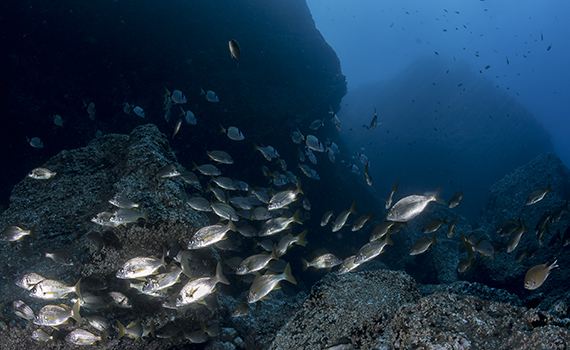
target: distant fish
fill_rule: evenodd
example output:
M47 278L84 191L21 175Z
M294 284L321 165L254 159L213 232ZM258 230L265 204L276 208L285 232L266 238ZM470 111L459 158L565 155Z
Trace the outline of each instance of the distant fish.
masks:
M416 255L421 254L428 250L432 244L437 244L436 238L436 234L435 232L432 238L421 238L414 243L410 250L409 254L412 255Z
M185 111L180 106L181 112L180 116L184 116L187 123L191 125L197 125L197 120L193 112L189 110Z
M377 112L375 106L374 107L374 116L371 122L369 128L368 126L368 130L372 131L377 125L377 116L378 118Z
M324 152L324 148L322 144L315 135L307 135L306 139L305 140L306 146L310 149L317 152Z
M17 226L11 225L5 228L0 234L0 241L5 241L12 242L20 240L25 236L29 236L35 239L36 237L34 233L34 229L33 228L29 230L25 230Z
M391 191L387 199L383 199L385 202L385 209L389 209L392 205L394 193L399 193L398 189L399 181L398 179L395 185Z
M547 51L550 51L552 47L552 44L547 47Z
M342 260L337 257L333 254L327 253L316 258L310 262L307 262L305 259L301 258L301 262L303 266L303 272L307 270L310 266L316 269L329 268L342 264Z
M508 66L510 63L508 57L506 57L506 62Z
M450 208L454 208L462 201L463 195L462 191L459 191L455 193L449 202L448 207Z
M87 112L91 120L95 120L96 112L96 110L94 102L90 102L88 106L87 107Z
M182 91L178 90L174 90L172 93L171 98L172 102L176 104L183 104L187 102L185 95L183 95Z
M126 114L130 114L134 106L130 104L127 102L125 102L123 106L123 112Z
M221 127L221 132L226 134L230 139L236 141L240 141L245 139L244 135L242 133L237 127L231 126L227 129L225 129L222 125Z
M317 130L322 126L324 126L324 123L325 119L316 119L310 124L309 128L312 130Z
M543 41L543 33L541 30L541 41Z
M532 192L528 197L525 203L526 206L531 205L536 203L543 199L548 192L552 192L551 187L550 189L550 184L549 182L546 189L540 189Z
M232 39L228 43L231 56L233 58L236 60L238 66L239 68L239 64L241 56L241 52L240 47L237 41Z
M53 121L55 125L63 127L63 122L62 118L59 114L55 114L53 118Z
M368 170L369 164L367 161L365 168L365 177L366 183L370 186L372 186L372 179L370 175Z
M145 118L145 113L142 107L137 106L133 108L133 113L138 116L142 118Z
M215 92L208 90L205 94L206 99L207 101L215 103L219 102L219 99Z
M44 148L44 145L40 138L36 137L31 138L33 139L28 139L28 141L31 146L35 148Z
M355 209L355 202L353 202L349 210L344 210L344 211L340 213L334 223L333 222L332 232L336 232L340 230L345 224L350 214L357 214L356 210Z
M180 119L179 119L176 124L174 130L172 137L173 140L175 136L176 136L180 129L182 124L182 120Z
M56 175L58 173L54 172L53 172L46 168L40 167L33 169L27 176L33 179L42 180L48 179Z

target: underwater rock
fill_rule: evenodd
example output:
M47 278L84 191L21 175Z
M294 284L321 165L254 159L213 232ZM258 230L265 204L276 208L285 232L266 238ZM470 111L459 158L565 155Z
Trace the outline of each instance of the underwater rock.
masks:
M558 157L552 153L544 153L506 176L489 189L486 202L479 224L479 231L493 240L497 252L493 260L477 258L472 275L467 274L467 279L483 283L493 287L506 289L524 299L532 294L542 299L548 295L557 295L567 292L566 282L570 277L569 267L570 261L569 247L562 247L560 243L551 247L550 243L556 233L562 235L570 224L570 214L566 212L558 222L549 222L549 231L542 237L543 245L539 244L538 238L534 231L539 219L546 213L561 208L570 197L570 170L564 166ZM501 237L495 232L499 223L505 219L524 220L529 231L524 233L516 249L507 255L503 247L508 243L509 237ZM524 275L532 267L544 263L556 257L561 268L552 272L544 284L536 290L530 291L523 288ZM533 205L525 205L525 201L531 192L541 188L546 188L550 182L551 191L544 199ZM526 256L520 264L515 262L516 254L528 248L534 257L530 259Z
M402 305L416 302L420 297L414 280L405 273L398 271L365 271L340 275L328 273L323 279L313 286L311 293L300 308L277 334L269 349L321 349L333 345L342 338L346 337L362 349L385 348L389 343L386 332L392 319Z
M570 334L563 321L550 314L533 309L513 306L507 303L500 303L481 300L476 297L437 293L421 299L417 304L403 306L392 320L390 338L393 348L414 349L430 348L481 349L561 349L566 347L570 338Z
M159 178L156 173L164 165L173 164L180 170L184 170L170 149L167 137L151 124L136 127L129 135L109 134L92 141L87 147L61 152L44 165L58 172L58 176L42 181L26 178L14 187L9 208L0 215L0 227L19 225L28 228L35 227L37 239L28 238L13 245L4 242L0 246L0 260L4 265L3 281L0 285L0 295L9 296L2 299L7 303L20 298L36 312L48 302L28 297L28 292L15 285L14 280L27 272L35 272L47 278L62 280L71 285L74 280L94 274L101 276L111 290L123 292L131 301L133 308L105 314L113 326L119 321L125 325L139 318L148 324L153 321L157 330L168 321L160 307L161 301L139 294L114 276L116 272L127 260L137 256L161 256L164 248L175 242L185 245L196 230L210 223L205 214L190 209L185 203L187 197L200 193L200 188L185 184L180 178L168 179ZM140 204L141 210L149 210L148 220L114 228L100 226L90 221L99 212L116 210L108 201L119 193ZM189 256L192 273L203 270L212 273L219 258L214 249L203 249ZM200 328L200 320L209 323L218 318L219 309L200 306L190 314L180 310L177 319ZM10 323L10 341L18 339L26 349L45 348L38 343L29 338L33 329L24 321ZM40 259L42 249L49 251L65 247L77 262L71 267ZM185 342L183 338L154 339L152 348L164 348ZM99 253L90 247L88 236L94 232L100 233L104 246ZM132 348L149 348L147 344L132 341ZM123 348L117 340L110 342L110 348ZM65 325L63 331L71 330L72 325Z

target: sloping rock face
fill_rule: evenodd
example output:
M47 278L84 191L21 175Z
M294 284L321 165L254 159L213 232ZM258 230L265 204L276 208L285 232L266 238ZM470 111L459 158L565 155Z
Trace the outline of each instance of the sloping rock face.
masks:
M480 285L457 282L439 291L421 298L416 283L406 273L390 271L371 271L337 276L330 274L314 287L310 295L296 313L279 332L270 349L322 349L338 344L344 344L343 349L543 349L565 349L570 343L570 334L566 327L568 323L549 313L513 305L509 302L518 303L518 297Z
M37 299L28 296L29 292L16 286L14 281L25 273L34 272L51 279L61 280L71 285L80 278L84 279L82 290L98 294L98 290L90 289L86 277L94 275L100 276L108 287L99 295L104 296L107 291L120 291L132 301L133 309L116 309L104 313L115 326L118 321L126 325L139 317L163 326L168 320L159 313L162 300L150 298L140 294L115 277L116 271L129 259L139 256L162 256L162 247L167 247L173 242L187 242L196 230L209 224L209 219L203 214L189 209L185 203L187 197L200 192L199 188L186 184L180 179L164 179L157 176L158 169L170 163L183 170L170 149L167 138L153 124L138 127L129 135L110 134L93 141L86 147L70 151L63 151L44 165L59 174L47 180L24 179L14 188L10 206L0 217L0 227L18 225L24 228L35 227L37 240L27 239L14 245L3 242L0 246L0 254L3 265L3 280L0 286L0 294L7 305L14 300L22 300L37 313L44 305L58 303L54 301ZM148 221L117 228L105 228L89 221L98 213L117 209L107 202L118 193L122 194L149 210ZM40 349L73 347L62 339L45 345L31 339L30 335L37 327L23 320L5 321L11 328L0 348L15 348ZM214 250L206 249L192 254L192 269L214 271L218 257ZM43 249L50 252L64 247L74 258L74 266L67 266L40 259ZM209 323L218 313L203 307L201 311L180 316L188 321L193 319L197 328L200 320ZM100 253L91 247L90 234L100 234L104 245ZM61 332L54 335L63 338L75 325L69 324L60 328ZM164 348L174 344L168 339L151 345L155 348ZM124 348L114 338L110 343L109 348Z
M484 283L494 287L507 289L523 298L539 296L539 301L548 295L552 297L559 296L567 291L566 282L570 276L567 267L570 263L569 246L563 247L561 242L562 236L570 225L570 213L564 212L559 222L549 222L549 231L543 234L541 243L535 233L536 226L543 215L555 212L562 208L570 197L570 172L553 153L546 153L537 157L526 165L515 170L490 188L480 222L480 227L476 233L481 238L485 236L493 241L497 250L494 259L477 259L475 269L467 275L468 279ZM545 263L554 258L558 259L559 270L553 271L543 286L533 292L523 288L523 282L526 272L533 266ZM504 250L511 237L500 237L495 230L504 219L524 219L529 231L524 233L516 249L508 255ZM549 186L553 190L547 194L544 199L532 205L525 205L525 201L533 191ZM529 260L528 256L520 263L515 262L516 254L528 249L533 257Z
M152 122L164 133L171 135L180 113L179 106L173 108L170 122L165 121L163 106L165 88L182 90L189 102L182 106L196 115L199 124L192 130L183 126L177 146L179 152L192 152L184 140L206 132L219 132L220 124L237 126L249 137L256 136L257 142L272 142L273 147L280 148L276 142L289 142L288 135L296 127L308 126L312 120L328 115L329 106L338 111L341 98L346 92L346 84L337 56L318 31L304 0L253 1L241 2L226 0L213 2L168 0L158 3L150 1L72 4L35 1L25 3L3 2L0 6L3 17L0 27L5 34L0 40L6 54L0 57L5 83L0 88L3 98L0 105L5 121L0 147L8 152L0 153L0 161L6 169L0 173L0 199L6 207L10 189L31 169L42 164L63 149L73 149L84 146L97 132L128 134L135 126ZM146 121L132 114L124 115L122 107L125 102L134 103L146 111ZM230 39L238 40L241 48L240 66L230 56L228 45ZM214 91L219 97L219 103L210 103L200 94L201 88ZM26 138L40 137L46 146L43 150L34 149L25 142ZM96 111L95 121L90 120L84 104L95 103ZM63 116L64 127L55 126L52 121L54 113Z

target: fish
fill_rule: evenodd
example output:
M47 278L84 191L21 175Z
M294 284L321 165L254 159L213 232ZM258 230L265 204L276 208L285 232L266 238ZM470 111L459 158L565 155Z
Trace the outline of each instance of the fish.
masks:
M120 194L116 194L113 198L108 201L111 204L119 208L128 209L132 209L137 208L141 205L139 204L134 202L127 197L123 195Z
M541 41L543 41L543 34L541 30Z
M422 233L426 234L434 232L440 229L443 224L447 224L446 223L447 216L443 220L439 219L432 220L425 224L425 225L422 229Z
M562 218L565 212L570 212L570 210L568 206L568 200L567 200L564 205L560 207L560 208L553 212L551 219L551 223L559 222Z
M239 221L239 219L235 210L229 205L224 203L218 202L211 204L212 209L216 215L217 215L224 219L234 221Z
M374 211L375 210L372 210L369 215L364 215L356 219L355 222L354 222L351 230L354 232L355 231L357 231L361 229L367 221L374 221L373 217Z
M55 250L51 253L46 252L42 250L43 254L42 255L42 259L45 258L50 258L56 263L66 266L73 266L74 262L72 257L70 253L65 249L61 248L62 249L57 249Z
M40 180L44 180L49 179L53 177L57 174L57 172L53 172L47 168L39 167L38 168L34 168L27 176L33 179Z
M236 275L241 275L250 274L255 272L261 270L267 266L271 260L279 260L276 250L276 246L273 246L271 254L265 253L258 254L250 256L242 261L236 271Z
M132 110L134 114L142 118L145 118L145 113L143 109L139 106L135 106Z
M340 230L345 224L350 214L357 214L356 210L355 209L355 201L354 201L349 209L342 212L339 215L333 224L332 231L332 232L336 232Z
M366 155L362 153L356 152L356 157L360 160L361 164L366 166L368 164L369 160L367 156Z
M254 303L260 300L264 300L271 291L277 289L280 281L285 280L296 285L297 283L294 277L292 276L290 264L287 264L283 273L277 275L268 273L264 275L257 276L254 280L250 288L248 293L247 298L248 303Z
M315 155L310 148L306 147L305 148L305 154L306 156L312 164L316 165L317 163L317 159Z
M377 119L378 115L375 106L374 107L374 116L368 128L370 131L374 130L377 125Z
M297 199L298 194L304 194L304 193L297 183L297 188L292 190L288 190L277 192L270 200L268 206L268 210L275 210L283 208L287 206L293 202Z
M211 277L204 277L190 280L180 291L176 299L175 305L178 308L194 303L199 302L206 297L215 291L215 287L219 282L227 285L231 284L229 282L223 274L221 262L218 262L215 276Z
M251 219L254 220L260 221L270 219L272 216L267 209L268 208L262 207L256 207L251 213Z
M321 221L320 225L324 227L325 226L327 225L333 215L333 211L331 210L325 213L322 218Z
M191 171L187 171L180 174L180 178L185 182L188 184L195 185L200 185L200 180L198 180L198 176L192 172Z
M493 244L489 241L487 240L483 240L472 246L472 248L473 252L477 252L484 256L488 256L492 259L494 257L495 251Z
M385 209L390 209L390 208L392 205L394 193L399 193L398 189L399 181L398 179L395 185L392 189L387 199L383 199L385 202Z
M390 221L384 221L376 225L371 234L369 240L371 242L375 241L381 238L385 235L390 232L391 227L397 223Z
M312 130L317 130L322 126L324 126L324 119L316 119L310 124L309 128Z
M448 238L452 238L453 237L454 229L455 228L458 217L458 214L456 214L456 216L452 222L448 225L447 236Z
M218 97L214 91L208 90L205 94L205 96L206 100L210 102L215 103L219 102L219 98Z
M110 326L108 319L102 316L98 315L85 315L83 318L94 328L102 332L106 331Z
M226 133L227 137L235 141L240 141L245 139L244 135L242 133L237 127L231 126L226 130L222 125L221 127L221 131L222 133Z
M53 342L54 338L54 335L50 335L41 329L35 329L30 336L32 339L41 342L46 342L52 340Z
M148 208L142 213L141 213L131 209L119 209L114 212L109 219L109 221L117 226L121 225L125 225L132 223L136 223L140 218L148 222L148 218L149 210Z
M203 248L216 243L224 239L228 231L237 231L232 221L230 220L227 225L212 225L203 227L200 229L193 235L188 244L188 249L192 250L197 249Z
M298 128L296 130L291 132L290 136L292 140L295 144L301 144L305 139L304 135L300 132Z
M81 325L82 319L79 313L80 308L79 301L77 301L72 308L65 304L55 305L47 305L41 308L40 310L34 318L33 323L40 326L48 326L55 327L60 325L66 322L69 318L73 318Z
M29 144L33 147L36 148L44 148L44 145L41 139L37 137L33 137L32 139L28 139Z
M231 317L243 317L249 314L250 310L248 303L242 302L239 303L239 304L233 312L232 311Z
M327 253L317 257L310 262L307 262L305 259L301 258L301 262L303 266L303 273L310 267L317 269L327 268L331 268L341 264L342 260L333 254L331 253Z
M369 164L367 161L365 168L365 177L366 183L370 186L372 186L372 179L370 175L368 170Z
M112 291L107 294L112 300L114 305L120 308L127 309L131 309L133 306L129 299L122 293L116 291Z
M390 238L390 234L387 234L385 239L381 241L379 240L373 241L364 245L358 252L354 261L354 263L359 265L373 259L379 255L382 254L387 244L388 245L393 245L393 241Z
M313 151L320 152L324 152L324 147L317 137L313 135L307 135L305 139L305 143L308 148Z
M180 118L176 123L174 129L173 136L172 134L172 138L173 140L178 133L180 129L182 124L182 120Z
M468 259L462 258L459 263L457 269L458 272L460 273L464 273L466 272L468 268L474 269L473 260L474 259Z
M29 294L30 297L47 300L51 300L64 298L67 294L71 293L75 293L81 299L80 289L80 285L81 279L73 286L69 286L64 282L56 280L45 279L35 285L31 290Z
M53 117L53 121L55 125L63 127L63 121L62 117L58 114L55 114Z
M239 69L239 64L241 57L241 50L239 45L237 41L233 39L231 40L229 40L228 44L230 52L232 58L235 59L238 67Z
M353 255L349 257L345 259L344 259L340 265L338 272L339 275L347 273L353 270L359 266L361 265L357 263L356 262L356 255Z
M254 144L254 151L259 151L264 157L267 161L270 161L275 158L279 157L279 155L275 149L271 146L263 147L259 147L255 142Z
M432 244L436 244L437 245L436 237L436 233L435 232L432 238L421 238L416 241L411 248L409 254L412 255L416 255L421 254L428 250Z
M35 316L33 310L26 304L22 301L21 300L17 300L10 303L10 308L13 313L20 318L24 319L25 320L33 320Z
M37 284L42 281L46 279L46 278L34 272L32 272L24 275L15 281L15 283L17 286L26 290L31 290Z
M113 215L113 213L107 212L101 212L91 219L91 223L92 222L99 225L107 227L115 227L119 226L119 225L115 223L110 221L110 220Z
M181 174L180 172L175 165L169 164L164 166L157 171L157 175L161 178L170 178L180 176Z
M301 246L305 247L306 243L305 239L307 232L307 230L302 231L298 236L294 236L290 234L288 234L281 239L278 243L276 247L277 256L280 257L284 255L288 249L288 248L294 244L297 244Z
M207 151L206 154L207 154L209 158L218 163L225 164L233 164L234 162L233 158L226 152L224 151L218 150L214 150L212 151Z
M182 104L187 103L187 100L185 95L179 90L174 90L172 93L172 95L170 97L173 103L178 104Z
M258 237L263 237L273 235L278 233L288 228L290 224L294 222L298 224L302 224L300 217L300 210L298 209L293 216L289 217L279 217L267 220L262 226L258 233Z
M449 209L454 208L462 201L463 195L462 191L457 191L452 197L448 204Z
M525 205L531 205L536 203L540 201L545 197L547 193L552 192L551 187L550 189L550 184L549 182L546 189L541 189L533 191L528 197L525 202Z
M528 232L528 228L526 227L524 219L522 219L521 225L514 231L511 234L507 245L506 252L510 253L515 250L520 241L522 236L524 232Z
M221 175L221 171L214 165L210 164L204 164L199 166L194 163L193 161L193 167L192 171L197 170L204 175L209 176L217 176Z
M98 336L95 335L90 332L80 328L77 328L72 331L65 337L65 341L75 345L92 345L98 342L102 345L107 345L107 333L105 332Z
M341 124L340 120L336 114L334 112L332 115L332 121L339 133L341 130Z
M138 257L132 258L123 264L121 268L118 269L115 276L120 279L133 279L145 277L152 275L156 273L160 267L166 266L164 259L164 252L161 260L154 257Z
M535 266L528 270L525 276L524 283L524 288L530 290L534 290L540 287L545 281L549 275L552 270L559 268L556 264L558 259L553 259L553 261L542 264Z
M552 44L547 47L547 51L550 51L552 47Z
M498 226L496 230L496 234L497 233L502 237L507 237L519 227L520 223L519 221L514 220L510 219L506 219L501 222Z
M223 189L216 187L210 187L212 186L208 183L207 189L206 192L212 192L218 201L223 203L227 203L228 199L226 196L226 194L223 190Z
M130 323L126 326L126 327L122 325L120 321L117 321L119 330L117 337L117 339L119 339L126 335L135 340L142 338L143 330L143 326L139 319L137 319L137 320Z
M435 201L441 204L446 205L444 201L438 197L441 188L441 184L432 195L410 195L398 201L390 210L385 220L401 222L406 222L414 218L424 210L430 202Z
M213 176L212 181L217 184L220 188L228 190L232 190L232 191L237 189L236 186L235 182L231 179L227 177L223 177L219 176L221 177L214 177Z
M0 234L0 241L14 242L22 239L27 236L29 236L36 240L35 227L29 230L25 230L18 226L12 225L8 225Z

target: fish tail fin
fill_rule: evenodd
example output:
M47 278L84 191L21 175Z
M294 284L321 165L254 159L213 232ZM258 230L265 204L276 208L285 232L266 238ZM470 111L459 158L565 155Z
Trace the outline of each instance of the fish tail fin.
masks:
M302 246L304 247L306 246L306 242L305 238L308 231L306 230L305 230L300 234L298 236L297 244Z
M399 181L398 179L394 187L394 192L399 194L398 185L399 187Z
M295 279L292 274L290 264L288 263L285 268L284 272L285 280L286 280L296 285L297 283Z
M276 250L276 245L274 244L271 254L271 258L276 261L279 260L279 257Z
M104 331L100 336L100 341L99 341L101 345L107 345L108 341L107 337L108 333L108 331Z
M297 209L297 210L294 215L293 218L293 222L297 223L298 224L303 224L303 223L300 218L300 209Z
M187 251L182 251L181 254L181 264L182 272L187 276L190 278L192 278L190 268L188 262Z
M72 316L70 316L80 324L82 323L82 319L80 313L80 299L78 299L72 308Z
M369 221L374 221L373 214L374 214L374 210L372 210L369 215L368 218Z
M394 244L390 237L390 233L388 232L386 235L386 236L385 240L387 245L392 245Z
M254 142L253 144L254 148L253 146L253 152L258 151L259 151L259 149L258 145Z
M435 245L437 245L436 237L436 233L435 232L432 238L432 243Z
M308 269L309 265L307 261L303 258L301 258L301 262L303 267L303 272L304 272Z
M526 225L525 222L524 218L522 218L521 222L521 226L524 232L528 232L529 230Z
M229 220L228 226L229 230L234 231L232 232L236 232L236 228L235 225L234 225L232 220Z
M467 239L463 233L461 232L459 232L459 234L461 241L461 247L469 248L467 246Z
M221 129L220 133L226 133L227 131L222 125L221 123L220 126Z
M440 197L441 187L442 189L442 184L440 184L433 195L434 200L439 203L443 205L447 205L447 203Z
M200 86L200 96L203 95L207 94L206 93L204 89Z
M549 181L547 187L546 191L548 192L552 192L551 186Z
M349 211L350 211L350 213L354 214L358 214L357 213L355 209L355 201L353 201L353 202Z
M76 295L77 295L79 300L83 299L82 298L82 296L80 290L81 277L77 282L74 287L74 291Z
M118 340L126 334L126 327L123 325L122 325L120 321L117 321L119 330L117 337Z
M148 216L149 212L149 208L148 208L143 212L142 219L143 219L147 222L149 221Z
M151 320L150 327L150 333L154 339L155 337L156 339L155 332L155 325L154 320Z
M30 231L29 236L33 238L33 239L37 239L35 232L36 230L36 225L35 225L28 231Z
M449 217L447 216L442 220L442 224L447 224L446 219Z
M551 270L558 269L559 267L559 265L556 265L557 261L557 259L555 256L551 261L547 262L546 267L550 269Z
M216 277L217 281L224 284L229 285L230 283L227 279L223 274L223 271L222 266L220 262L218 262L216 270Z

